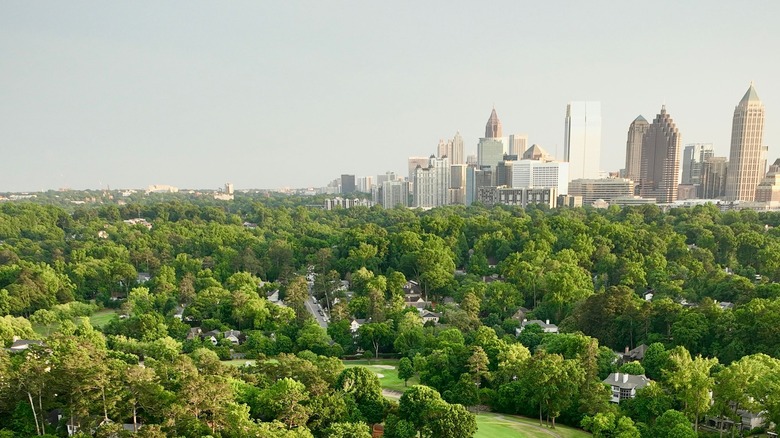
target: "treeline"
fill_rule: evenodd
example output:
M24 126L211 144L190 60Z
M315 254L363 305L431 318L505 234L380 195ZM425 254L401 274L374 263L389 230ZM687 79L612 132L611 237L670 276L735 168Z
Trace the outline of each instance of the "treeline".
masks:
M24 354L2 355L9 378L1 388L0 419L18 433L44 433L44 416L56 410L85 433L98 433L96 415L106 424L143 423L139 433L287 436L292 433L339 437L334 430L385 422L388 437L420 432L441 437L450 421L468 426L453 436L471 436L472 415L458 407L487 405L496 410L584 426L602 436L666 436L666 429L690 429L707 415L735 418L739 409L761 409L776 423L780 403L762 390L774 387L780 348L780 242L776 228L780 215L747 211L721 213L712 205L663 213L655 206L609 210L448 207L424 212L405 209L358 208L330 211L307 207L308 199L239 197L232 203L175 199L171 201L77 208L72 213L55 206L13 202L0 204L0 338L7 347L15 337L45 340ZM317 423L317 412L328 412L319 397L344 399L339 357L358 354L402 356L398 370L436 391L417 389L398 405L376 395L372 413L361 411L366 402L347 406ZM601 380L618 368L613 351L651 344L643 364L628 364L627 371L643 371L656 382L617 410ZM429 309L438 312L440 321L424 323L417 310L408 306L409 280L414 280ZM98 307L117 307L122 316L97 331L80 318ZM240 330L246 338L240 345L189 335L193 326L208 331ZM309 298L308 273L313 294L331 318L327 332L313 321L304 304ZM125 395L128 384L121 379L133 370L154 388L142 404L139 395ZM546 334L533 324L516 335L524 319L550 320L566 334ZM238 355L258 362L254 368L228 369L218 362ZM284 412L268 405L281 394L296 394ZM87 362L77 372L64 368L75 350ZM220 396L184 393L184 387L216 387ZM317 381L285 369L326 369ZM277 288L288 307L272 304L265 296ZM406 408L413 396L427 400L428 410ZM266 394L267 404L246 397ZM148 225L123 222L143 217ZM353 318L367 321L354 331ZM193 397L213 404L196 407ZM341 280L351 281L347 292Z

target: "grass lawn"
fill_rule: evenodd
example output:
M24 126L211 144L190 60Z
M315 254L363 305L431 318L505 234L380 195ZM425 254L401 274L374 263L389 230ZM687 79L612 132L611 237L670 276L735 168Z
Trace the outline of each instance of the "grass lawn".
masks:
M367 368L378 375L382 388L400 392L404 392L408 387L404 385L404 381L398 377L397 367L398 359L380 359L368 361L364 360L356 360L342 361L347 368L358 366L362 366ZM415 376L408 381L408 386L419 383L418 378Z
M222 361L221 363L224 365L228 365L232 366L239 367L246 365L248 361L251 365L255 365L255 360L249 359L233 359L235 360Z
M94 328L99 328L107 324L108 322L117 317L117 309L103 309L97 311L89 317L90 322ZM39 335L43 336L47 336L52 332L54 332L59 326L59 322L46 325L36 324L32 324L33 331Z
M117 318L117 313L116 309L103 309L96 312L89 317L90 322L92 326L97 328L105 325L113 319Z
M480 413L477 417L478 430L473 438L549 438L553 437L570 438L583 438L591 436L589 433L576 429L565 426L557 425L555 430L544 427L540 427L537 420L522 417L493 413Z

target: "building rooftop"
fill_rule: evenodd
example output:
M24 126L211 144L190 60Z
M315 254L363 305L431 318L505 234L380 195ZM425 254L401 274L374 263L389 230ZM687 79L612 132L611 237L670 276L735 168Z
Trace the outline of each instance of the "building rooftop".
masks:
M743 97L740 102L740 104L751 102L760 102L760 100L757 94L752 82L751 83L749 87L749 88Z

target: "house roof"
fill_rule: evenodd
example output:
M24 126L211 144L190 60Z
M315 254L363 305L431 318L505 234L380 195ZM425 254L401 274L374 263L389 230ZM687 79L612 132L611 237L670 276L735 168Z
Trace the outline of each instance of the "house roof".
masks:
M427 317L433 317L440 318L442 315L439 313L434 312L430 311L424 311L421 316L424 318Z
M619 373L611 373L603 382L603 383L621 388L630 389L639 389L645 387L652 381L643 375L634 375L617 372Z
M542 328L557 328L557 325L553 324L543 321L536 319L538 320L527 320L522 322L521 325L523 327L530 325L535 324L539 325Z
M646 344L642 344L629 351L625 356L632 358L632 359L641 360L644 358L645 353L649 347Z
M34 340L30 340L20 339L13 342L9 349L13 351L14 350L22 350L27 349L30 345L45 346L45 345L42 341Z

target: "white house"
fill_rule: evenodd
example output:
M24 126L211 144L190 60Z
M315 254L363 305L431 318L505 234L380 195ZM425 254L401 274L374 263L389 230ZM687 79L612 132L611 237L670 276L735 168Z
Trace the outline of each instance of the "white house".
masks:
M645 387L652 381L643 375L633 375L619 372L610 374L603 382L611 387L612 396L611 401L614 403L618 403L622 400L635 397L637 390Z

